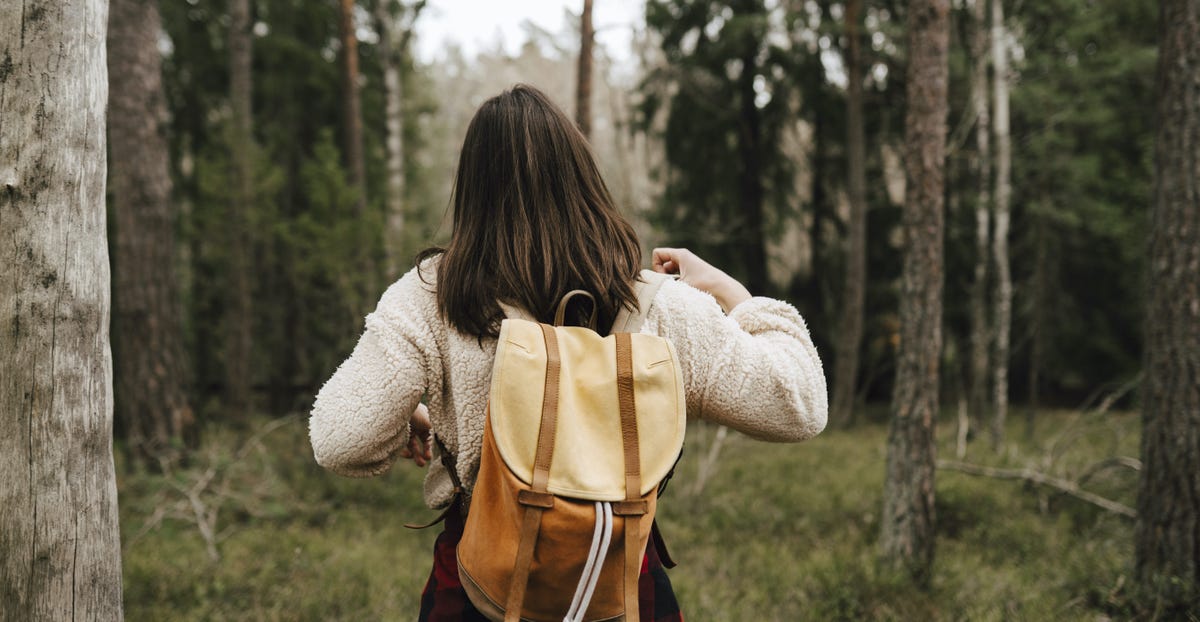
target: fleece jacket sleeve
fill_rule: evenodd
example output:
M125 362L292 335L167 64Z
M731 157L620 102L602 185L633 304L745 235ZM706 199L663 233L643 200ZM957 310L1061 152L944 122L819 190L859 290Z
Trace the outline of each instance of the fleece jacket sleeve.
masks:
M317 395L310 418L309 431L315 458L320 465L342 475L360 477L378 475L388 471L409 438L409 419L427 389L432 371L442 369L436 358L438 350L426 311L431 294L414 269L385 291L376 311L366 317L366 328L351 355L324 385Z
M791 442L809 439L822 431L827 423L827 390L822 365L802 317L794 307L782 301L757 296L740 304L727 317L710 295L681 282L665 282L647 316L647 327L674 343L683 373L689 415L726 425L759 440Z

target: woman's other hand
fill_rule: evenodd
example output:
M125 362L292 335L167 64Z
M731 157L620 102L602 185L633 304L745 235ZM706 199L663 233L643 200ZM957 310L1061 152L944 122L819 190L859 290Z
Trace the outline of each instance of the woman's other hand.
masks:
M410 437L408 443L400 451L399 456L405 459L411 459L419 467L424 467L432 458L430 439L431 424L427 407L419 403L410 420Z
M678 274L683 282L712 295L727 313L742 302L751 298L750 292L739 282L721 270L711 265L687 249L665 248L655 248L652 254L652 267L655 272L667 274Z

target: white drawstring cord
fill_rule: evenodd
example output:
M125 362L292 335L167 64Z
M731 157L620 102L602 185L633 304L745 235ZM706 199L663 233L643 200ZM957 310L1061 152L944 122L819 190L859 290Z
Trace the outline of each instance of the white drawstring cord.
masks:
M591 573L594 566L602 533L604 529L603 512L601 502L595 502L595 512L596 516L593 536L588 556L569 610L564 618L564 622L576 622L577 611L579 607Z
M609 547L614 527L611 502L603 502L604 514L604 532L601 544L597 552L597 557L599 561L595 566L577 616L575 622L582 622L600 577L604 558Z

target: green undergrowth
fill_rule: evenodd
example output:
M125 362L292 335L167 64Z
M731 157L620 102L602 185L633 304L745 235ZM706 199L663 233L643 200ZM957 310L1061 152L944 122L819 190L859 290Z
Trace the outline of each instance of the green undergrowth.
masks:
M937 478L938 549L930 583L924 590L880 568L877 559L887 428L879 422L846 430L828 430L815 440L796 445L767 444L729 433L702 489L696 486L716 435L713 427L693 425L677 472L660 507L660 524L679 566L669 572L688 620L1094 620L1132 617L1127 577L1132 557L1132 521L1053 491L1023 483L939 470ZM402 525L434 516L420 501L423 470L404 463L378 479L354 480L329 474L313 464L303 418L296 417L244 431L208 429L204 447L187 466L165 476L127 471L119 478L126 608L128 620L413 620L429 568L436 529L412 531ZM1043 415L1034 441L1023 438L1023 422L1012 422L1009 445L999 454L983 438L972 443L962 461L1004 468L1032 468L1074 479L1107 456L1137 456L1137 417L1127 414L1089 415L1060 412ZM1132 506L1136 473L1120 466L1102 468L1086 480L1087 489ZM939 423L939 458L955 459L954 423Z

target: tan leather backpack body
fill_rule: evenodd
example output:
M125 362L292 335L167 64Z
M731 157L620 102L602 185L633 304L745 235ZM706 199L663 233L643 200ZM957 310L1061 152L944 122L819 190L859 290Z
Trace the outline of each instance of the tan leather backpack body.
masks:
M621 311L608 337L587 328L561 326L566 302L579 291L565 295L553 326L519 318L520 311L507 309L498 340L479 470L457 554L461 581L475 607L496 622L638 620L638 578L655 514L660 482L669 476L682 448L686 417L681 370L673 346L665 339L639 333L641 322L665 276L645 271L637 284L640 312Z

